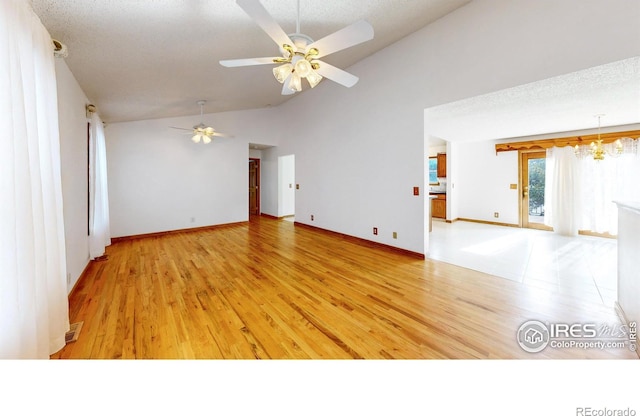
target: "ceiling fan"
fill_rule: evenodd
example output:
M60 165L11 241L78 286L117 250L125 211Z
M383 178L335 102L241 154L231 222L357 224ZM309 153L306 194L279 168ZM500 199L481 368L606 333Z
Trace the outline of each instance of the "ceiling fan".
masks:
M299 14L300 4L298 0L296 32L288 36L258 0L237 0L236 2L271 38L279 46L281 56L227 60L221 60L220 64L226 67L235 67L270 64L281 64L272 70L277 81L283 84L282 95L289 95L302 90L302 79L306 78L312 88L316 86L324 77L346 87L351 87L358 82L358 77L320 60L328 55L356 45L372 39L374 35L373 27L367 22L363 20L358 21L319 40L314 41L308 36L300 33L300 23Z
M201 100L196 103L200 105L201 111L201 120L200 124L196 125L192 129L177 127L170 126L170 128L189 131L187 134L193 135L192 140L194 143L198 143L202 140L203 143L207 144L211 142L214 136L219 137L231 137L226 135L219 132L215 131L213 127L207 126L202 122L203 112L203 107L206 102L205 100Z

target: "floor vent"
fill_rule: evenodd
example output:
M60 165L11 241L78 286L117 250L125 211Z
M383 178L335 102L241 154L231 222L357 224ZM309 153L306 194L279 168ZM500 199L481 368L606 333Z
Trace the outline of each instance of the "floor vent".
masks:
M94 258L94 261L104 261L108 260L108 255L104 255Z
M80 332L82 328L83 323L82 321L80 322L74 323L70 325L70 329L65 335L65 341L67 344L71 342L75 342L78 338Z

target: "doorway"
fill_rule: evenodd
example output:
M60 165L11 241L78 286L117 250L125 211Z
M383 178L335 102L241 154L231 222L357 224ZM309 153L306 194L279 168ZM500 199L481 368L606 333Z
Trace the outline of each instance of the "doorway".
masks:
M287 220L294 221L295 217L295 195L296 191L295 174L295 154L291 154L278 157L278 216Z
M521 223L523 228L532 228L546 230L552 230L552 228L544 224L545 206L545 185L546 155L546 151L522 151L520 162L521 192Z
M250 158L249 161L249 215L260 215L260 194L259 190L260 186L260 159L254 158Z

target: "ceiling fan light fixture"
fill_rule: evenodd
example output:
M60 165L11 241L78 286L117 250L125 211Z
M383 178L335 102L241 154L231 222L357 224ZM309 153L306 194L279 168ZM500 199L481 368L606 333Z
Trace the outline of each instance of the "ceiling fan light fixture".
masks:
M300 92L302 89L301 81L301 77L295 72L292 72L292 73L289 80L289 88L293 91Z
M299 59L295 64L295 72L302 78L304 78L308 77L312 70L310 62L305 59Z
M286 63L273 69L273 73L277 81L282 84L289 76L293 70L294 68L292 64L290 63Z
M309 73L306 78L312 88L319 84L323 77L316 72L312 70Z
M186 128L169 126L172 128L176 129L189 131L189 133L184 133L192 136L191 139L196 144L201 141L205 144L211 143L215 136L230 137L234 136L229 136L216 131L213 127L205 125L202 120L204 112L204 105L206 102L205 100L201 100L196 102L200 107L200 114L201 122L191 128Z
M304 51L306 48L308 44L313 43L311 39L304 35L300 34L296 34L294 35L289 35L292 39L294 43L294 45L298 51Z
M358 81L357 77L331 65L318 61L329 55L372 39L374 35L374 29L367 21L361 20L328 35L316 41L300 32L300 1L297 2L296 29L295 33L287 34L264 7L259 0L236 0L237 4L247 13L278 46L281 56L260 58L221 60L220 64L226 67L249 66L253 65L276 64L281 66L272 70L277 81L283 84L281 91L283 95L289 95L302 90L301 79L306 77L312 87L318 84L323 77L347 87L352 87ZM318 70L321 63L323 66L321 72L317 74L311 73Z

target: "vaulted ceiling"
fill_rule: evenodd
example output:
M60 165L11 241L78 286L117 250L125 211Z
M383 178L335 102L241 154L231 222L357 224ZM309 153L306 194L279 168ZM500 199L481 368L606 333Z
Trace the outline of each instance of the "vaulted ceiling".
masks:
M119 0L32 0L33 7L52 37L66 45L68 50L67 64L92 103L97 106L103 119L108 122L126 121L199 114L197 100L206 100L205 113L277 106L293 96L281 96L281 85L274 80L270 65L236 68L227 68L220 65L219 60L273 56L278 55L278 48L262 29L232 0L165 0L143 1ZM316 41L363 18L374 27L374 39L323 58L328 63L344 69L464 5L471 0L300 0L300 31ZM264 7L288 34L296 31L297 0L260 0Z
M271 65L231 68L220 66L219 60L273 56L278 54L277 45L234 0L165 0L143 1L119 0L31 0L34 9L53 37L66 45L69 52L66 62L89 99L97 106L104 121L114 122L200 114L197 100L207 100L204 111L210 113L277 106L295 95L281 96L281 85L273 78ZM597 127L595 114L607 114L602 120L603 127L640 123L640 57L631 59L444 105L427 110L428 132L434 142L509 138ZM295 32L299 9L300 31L316 41L363 18L373 26L375 34L372 40L330 55L322 60L344 69L465 5L472 0L298 0L258 0L286 33ZM312 93L307 86L300 94Z

